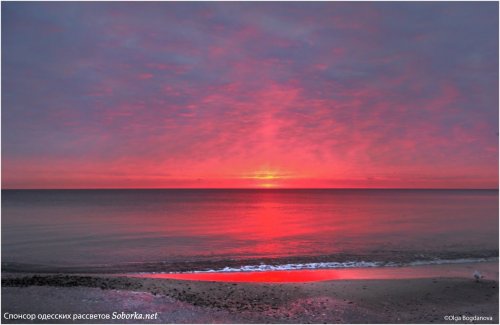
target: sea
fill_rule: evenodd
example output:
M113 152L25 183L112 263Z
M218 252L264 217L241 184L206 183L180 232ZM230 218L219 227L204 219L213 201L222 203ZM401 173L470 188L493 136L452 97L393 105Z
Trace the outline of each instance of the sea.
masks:
M3 271L46 272L219 272L382 267L390 267L498 261L499 190L428 190L382 189L131 189L107 190L1 190L1 242Z

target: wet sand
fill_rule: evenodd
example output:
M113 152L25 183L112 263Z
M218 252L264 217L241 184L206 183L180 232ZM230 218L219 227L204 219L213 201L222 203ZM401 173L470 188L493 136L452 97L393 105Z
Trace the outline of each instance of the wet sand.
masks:
M122 277L106 275L64 275L2 274L2 313L58 313L145 313L157 313L157 319L147 321L118 319L99 322L104 323L498 323L498 279L484 279L477 283L472 278L443 278L439 277L419 279L342 280L300 283L239 283ZM471 321L467 318L460 320L445 320L445 316L491 317L492 321L486 320ZM16 321L1 319L5 323L11 323ZM99 321L79 321L90 324ZM45 322L54 323L58 321L52 320Z
M439 277L444 278L468 278L473 275L476 270L480 273L483 278L494 280L499 278L498 265L498 261L494 262L470 263L455 263L411 266L399 267L359 267L324 269L308 269L273 271L219 272L195 272L173 273L132 273L126 275L131 277L206 281L235 282L311 282L337 280L377 280L435 278Z

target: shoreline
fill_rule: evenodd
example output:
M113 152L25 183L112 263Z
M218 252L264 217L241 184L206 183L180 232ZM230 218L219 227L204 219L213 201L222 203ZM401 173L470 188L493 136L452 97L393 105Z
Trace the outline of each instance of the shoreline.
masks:
M471 275L464 277L435 276L424 278L394 279L346 279L330 281L283 283L255 282L223 282L144 278L103 274L30 274L2 273L2 311L12 313L76 313L91 312L110 313L116 312L159 313L158 323L455 323L498 323L498 264L490 263L490 267L497 270L496 277L488 277L478 282L474 281ZM444 316L491 317L492 321L445 320ZM123 320L105 321L100 323L118 322L123 324ZM16 321L3 319L3 323L15 323ZM128 320L129 323L144 323L137 320Z
M263 267L267 270L285 269L289 266L293 269L351 268L358 268L366 266L373 267L404 267L420 265L449 264L459 264L466 260L481 262L498 262L499 249L483 249L481 250L459 251L401 251L379 252L367 252L363 254L343 253L273 257L252 257L235 259L227 257L206 257L194 256L191 260L185 257L178 259L172 259L168 261L132 262L126 263L110 264L70 265L65 266L59 265L50 265L2 261L1 266L2 272L24 273L49 273L96 274L136 273L143 272L150 273L173 272L188 272L221 271L227 269L237 271L250 271L255 270L260 271Z
M133 274L125 274L125 276L140 278L168 279L202 281L231 282L251 282L290 283L347 280L389 280L414 279L444 277L449 278L471 278L474 272L478 271L484 279L494 280L498 281L499 277L499 267L498 262L486 261L484 262L475 262L439 264L430 264L406 266L362 267L334 268L303 269L279 270L243 271L227 271L223 272L211 271L171 273L162 272L158 273L149 273L145 272Z

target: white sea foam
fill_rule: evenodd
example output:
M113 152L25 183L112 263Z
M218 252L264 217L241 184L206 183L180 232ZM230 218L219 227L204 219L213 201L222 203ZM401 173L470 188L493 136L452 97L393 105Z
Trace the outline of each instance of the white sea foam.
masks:
M247 272L270 271L300 270L303 269L318 269L341 268L350 268L373 267L383 266L383 262L368 262L363 261L359 262L330 262L308 263L273 265L259 264L261 265L250 265L238 267L226 267L222 269L215 270L197 271L195 272Z

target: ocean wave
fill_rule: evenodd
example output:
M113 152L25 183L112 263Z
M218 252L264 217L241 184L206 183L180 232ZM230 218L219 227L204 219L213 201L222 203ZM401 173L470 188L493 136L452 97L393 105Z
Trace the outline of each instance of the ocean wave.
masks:
M76 265L60 266L25 264L2 261L2 272L23 272L56 273L60 272L73 273L178 273L243 272L281 271L327 269L372 268L415 266L493 262L498 262L498 250L483 250L466 252L461 251L449 252L374 252L366 254L348 254L344 253L328 255L312 256L293 256L289 257L238 259L231 258L207 259L202 260L195 258L187 260L163 260L156 262L141 262L118 264L86 265Z
M246 265L238 267L227 267L216 269L202 270L183 272L184 273L213 273L236 272L253 272L276 271L310 270L319 269L361 268L390 267L419 266L431 265L450 264L459 264L472 263L491 262L498 261L498 258L462 258L460 259L448 259L426 260L419 260L407 263L375 261L359 261L337 262L300 263L273 265L262 264L256 265Z

